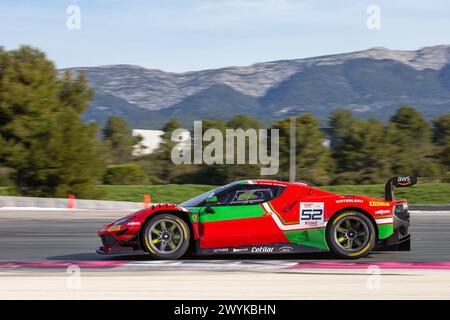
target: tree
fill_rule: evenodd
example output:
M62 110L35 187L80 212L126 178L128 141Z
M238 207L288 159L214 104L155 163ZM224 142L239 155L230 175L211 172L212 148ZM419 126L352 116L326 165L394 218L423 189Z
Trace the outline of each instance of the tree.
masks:
M337 164L335 172L334 183L338 184L353 183L363 183L367 184L384 182L386 178L390 175L390 164L391 160L386 138L386 132L382 123L378 120L371 119L367 120L355 120L350 123L345 124L345 129L335 128L341 132L338 142L333 147L333 156Z
M445 114L432 120L433 126L433 142L440 146L442 146L446 144L450 139L450 114Z
M422 115L412 108L407 106L401 106L391 118L388 125L387 136L390 146L390 151L392 159L392 164L391 169L395 175L412 175L436 177L441 173L434 157L435 151L432 142L432 132L430 127Z
M132 161L133 156L132 155L134 146L139 144L142 139L140 136L134 137L131 134L131 130L129 126L123 118L119 116L113 116L108 118L107 122L103 131L103 139L106 150L111 154L111 159L109 159L109 163L116 164L121 164L126 163Z
M177 183L192 183L218 185L227 183L230 177L229 172L229 166L222 164L186 164L175 166L171 163L172 167L172 182ZM226 125L222 120L207 119L202 121L202 135L209 129L216 129L220 131L224 137L225 133ZM208 143L202 142L203 147L202 152ZM191 131L191 136L194 134Z
M174 165L171 159L172 150L176 145L178 143L171 140L172 132L177 129L181 128L181 124L176 118L172 118L169 122L165 124L162 130L164 132L161 137L162 139L159 146L152 155L148 158L150 162L149 166L146 168L151 170L150 174L155 173L158 178L162 181L169 182L173 180L176 175L174 171Z
M447 172L447 176L449 176L450 166L450 114L445 114L432 120L433 126L433 141L436 146L436 154L440 162L443 166L445 171Z
M349 109L336 109L330 116L329 123L331 130L331 140L332 156L336 164L333 181L334 184L371 183L380 183L385 181L386 177L390 175L390 164L392 161L386 137L386 130L384 126L380 121L372 119L366 120L362 120L355 117Z
M261 177L260 172L261 164L252 164L248 163L249 156L249 147L250 141L246 138L245 150L240 150L240 152L244 152L247 160L245 164L237 164L237 155L238 149L237 141L230 147L234 148L235 161L235 165L226 165L218 167L219 175L226 177L226 183L238 180L262 178L268 178L265 176ZM255 130L258 135L258 130L262 128L261 124L258 120L245 115L237 115L229 120L226 125L226 128L235 130L240 129L245 131L249 130ZM225 149L224 159L230 150Z
M96 140L97 126L93 124L84 124L80 119L80 115L75 109L59 112L48 124L48 130L45 134L45 139L35 139L32 144L33 153L29 155L27 170L33 174L27 177L26 181L30 190L29 194L42 196L51 195L59 197L66 197L68 193L73 193L82 198L98 195L92 189L92 185L99 182L104 168L104 162L100 153L100 142Z
M176 145L176 143L171 140L172 133L177 129L181 128L181 123L175 118L171 118L169 122L165 124L162 130L164 132L162 136L161 137L162 139L158 153L168 153L164 156L166 157L170 157L172 147Z
M256 119L249 117L245 115L238 115L229 120L227 124L226 123L227 128L236 129L240 128L245 130L248 129L253 129L257 130L261 128L261 123Z
M308 113L296 118L296 179L318 185L328 184L333 167L333 162L330 157L330 153L327 147L324 146L325 135L319 128L319 121L312 116L314 115ZM280 167L282 171L281 175L282 179L287 179L289 168L290 130L290 119L284 119L274 123L273 128L280 130Z
M96 125L86 125L81 120L81 113L85 111L92 93L82 75L74 76L68 71L59 79L54 65L38 50L25 46L9 52L0 49L0 165L14 169L14 181L18 190L23 194L45 196L67 196L67 193L75 193L81 197L93 195L91 186L98 181L103 169L103 164L99 146L96 136Z
M345 145L344 140L350 134L352 129L358 121L353 115L350 109L336 109L331 114L329 119L330 135L330 143L332 158L335 163L335 169L333 173L333 184L339 184L354 183L356 174L353 172L353 168L348 168L349 160L347 154L344 150Z
M219 164L213 163L215 164L188 165L178 166L178 174L175 181L181 183L191 183L193 182L201 184L221 185L227 183L230 178L229 166L223 164ZM202 121L202 131L203 135L208 129L217 129L225 136L226 125L222 120L207 119ZM204 142L202 150L204 150L208 142ZM222 152L225 152L226 149L224 145Z
M342 138L348 133L350 129L355 123L358 119L353 116L351 110L347 109L337 109L331 113L329 120L329 126L331 130L331 137L330 146L333 148L341 143Z

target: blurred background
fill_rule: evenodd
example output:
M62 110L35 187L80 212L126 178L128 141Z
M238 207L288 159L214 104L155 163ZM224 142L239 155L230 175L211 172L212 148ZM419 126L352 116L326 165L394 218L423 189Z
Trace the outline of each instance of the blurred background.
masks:
M0 194L63 198L72 193L78 198L141 201L143 194L150 193L154 202L179 202L212 188L235 180L263 178L287 180L289 176L289 147L290 117L296 117L296 179L333 191L382 196L383 184L392 175L419 175L422 185L397 192L413 203L450 203L450 36L449 5L444 1L385 1L352 3L344 1L243 0L143 1L5 1L0 7ZM170 155L176 143L170 140L172 131L178 128L192 129L194 120L203 120L203 129L280 129L280 170L276 176L260 176L260 165L174 165Z

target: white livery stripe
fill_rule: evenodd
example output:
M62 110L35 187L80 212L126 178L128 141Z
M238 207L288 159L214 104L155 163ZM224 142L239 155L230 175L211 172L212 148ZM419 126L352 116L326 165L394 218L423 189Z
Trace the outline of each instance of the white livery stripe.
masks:
M263 202L262 205L264 210L269 213L274 214L275 214L267 202Z
M309 229L299 224L284 225L276 214L271 214L272 217L275 222L280 229L284 231L294 230L307 229Z
M319 226L315 227L305 226L300 224L296 224L284 225L278 216L271 208L268 203L262 203L263 208L266 212L270 213L272 218L279 228L284 231L296 230L313 229L319 227L325 227L327 223L328 222L325 222Z
M389 224L393 223L393 218L385 218L381 219L376 219L376 223L379 225L384 224Z

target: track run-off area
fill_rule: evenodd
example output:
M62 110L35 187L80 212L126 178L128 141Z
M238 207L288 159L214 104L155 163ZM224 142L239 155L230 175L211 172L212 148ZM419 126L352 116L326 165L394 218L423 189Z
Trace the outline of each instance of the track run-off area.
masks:
M412 211L411 216L411 232L412 240L410 252L374 252L367 258L356 260L339 260L327 253L312 254L193 257L179 261L155 261L141 253L129 255L100 255L95 253L95 248L101 244L96 232L99 227L127 213L123 211L53 210L36 209L26 210L1 208L0 213L0 299L93 298L124 299L130 298L155 299L367 299L371 298L388 299L450 299L450 211Z

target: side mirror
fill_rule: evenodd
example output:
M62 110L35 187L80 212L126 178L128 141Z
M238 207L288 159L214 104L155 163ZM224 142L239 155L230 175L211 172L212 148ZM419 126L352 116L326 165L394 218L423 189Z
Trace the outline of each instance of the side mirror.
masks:
M212 196L206 199L206 206L213 206L217 204L217 200L218 201L216 196Z

